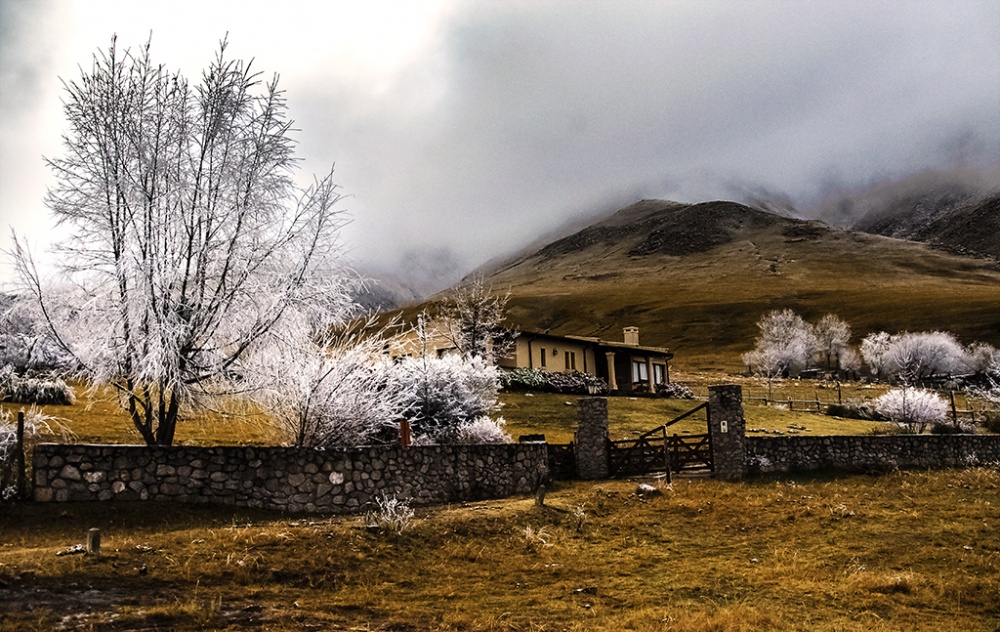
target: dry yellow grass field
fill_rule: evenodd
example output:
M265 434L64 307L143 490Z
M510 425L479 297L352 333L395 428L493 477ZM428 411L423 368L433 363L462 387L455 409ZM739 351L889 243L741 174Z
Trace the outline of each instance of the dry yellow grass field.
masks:
M656 496L637 496L635 481L578 482L553 485L542 508L530 497L421 509L410 528L397 535L370 531L359 517L294 516L234 509L137 503L24 505L7 508L0 518L0 630L363 630L784 631L995 630L1000 623L1000 540L996 531L1000 499L1000 473L995 468L939 472L902 472L880 476L770 478L738 483L679 479ZM82 540L90 527L103 530L103 556L56 556Z

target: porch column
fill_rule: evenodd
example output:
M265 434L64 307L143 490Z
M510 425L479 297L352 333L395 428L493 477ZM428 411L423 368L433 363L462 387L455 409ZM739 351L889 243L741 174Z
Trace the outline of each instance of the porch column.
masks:
M615 352L606 352L608 371L608 385L609 391L615 391L618 389L615 372Z
M648 355L646 359L647 367L647 371L649 390L650 394L656 394L655 385L653 365L652 357Z
M708 414L715 476L725 480L740 480L746 475L745 458L745 422L742 401L742 388L738 385L709 386Z

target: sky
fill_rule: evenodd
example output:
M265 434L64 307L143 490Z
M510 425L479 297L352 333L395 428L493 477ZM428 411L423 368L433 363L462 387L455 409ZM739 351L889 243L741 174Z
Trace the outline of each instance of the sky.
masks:
M57 236L42 199L53 178L42 158L61 154L63 88L116 33L120 46L138 48L151 37L153 58L195 81L227 33L231 56L249 59L268 76L278 72L295 123L303 184L333 166L353 222L343 234L358 268L409 271L442 268L465 272L575 220L611 211L645 197L695 202L771 196L803 209L829 193L931 169L1000 167L1000 3L995 0L884 0L498 1L220 1L0 0L0 248L10 248L10 227L40 251Z

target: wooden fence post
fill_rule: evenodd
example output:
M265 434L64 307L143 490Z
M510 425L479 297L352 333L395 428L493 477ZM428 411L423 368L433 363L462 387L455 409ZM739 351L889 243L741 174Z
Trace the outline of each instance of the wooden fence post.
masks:
M842 387L840 382L838 380L837 384L838 400L838 405L842 405L843 404L842 397Z
M399 431L400 435L400 446L405 448L411 445L411 428L408 419L400 419Z
M955 399L955 395L954 390L950 390L950 400L953 423L957 425L957 413Z
M17 471L17 496L19 500L26 500L26 472L24 446L24 411L19 411L17 416L16 447Z

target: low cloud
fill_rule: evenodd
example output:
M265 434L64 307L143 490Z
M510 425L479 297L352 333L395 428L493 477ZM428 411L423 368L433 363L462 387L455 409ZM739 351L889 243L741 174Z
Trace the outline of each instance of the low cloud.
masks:
M299 134L306 170L323 172L333 159L355 221L346 234L356 258L371 265L402 266L414 250L449 251L457 265L470 268L573 221L650 196L687 201L740 197L797 209L815 206L835 188L848 189L925 170L1000 165L1000 4L989 0L956 2L762 2L459 2L438 4L391 69L376 75L346 71L343 53L289 39L305 5L292 4L288 15L229 24L217 14L197 32L228 32L231 43L259 58L262 70L281 72ZM168 65L184 34L160 16L154 27L154 48ZM332 3L321 18L335 26L328 36L353 27L343 5ZM108 16L105 35L92 42L95 49L105 43L117 20ZM4 78L12 60L4 32ZM299 63L277 50L297 46Z

